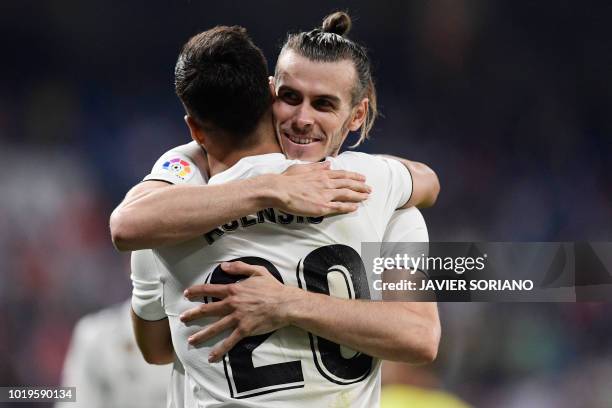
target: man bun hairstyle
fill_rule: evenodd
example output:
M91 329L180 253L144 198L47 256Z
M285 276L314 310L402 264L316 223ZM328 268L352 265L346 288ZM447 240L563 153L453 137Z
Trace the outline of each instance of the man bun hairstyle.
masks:
M313 61L322 62L335 62L345 60L351 60L355 69L357 78L351 93L351 102L354 106L365 97L369 98L368 110L362 126L359 140L351 147L355 147L362 143L368 136L378 114L375 84L373 80L371 65L365 48L359 44L347 38L346 34L350 31L352 24L350 16L346 12L338 11L325 17L321 27L305 32L293 33L288 35L279 55L286 51L291 50Z
M346 12L338 11L327 16L324 20L322 24L322 31L325 32L337 34L341 36L347 35L351 28L352 24L351 18Z
M254 130L264 113L271 107L272 99L269 90L268 71L267 62L261 50L252 42L245 28L238 26L218 26L194 36L183 46L175 67L175 89L187 112L205 129L232 137L236 143L247 142L245 138Z

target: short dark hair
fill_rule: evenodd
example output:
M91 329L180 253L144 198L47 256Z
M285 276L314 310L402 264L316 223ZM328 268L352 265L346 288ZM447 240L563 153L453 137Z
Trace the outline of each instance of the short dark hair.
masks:
M279 57L287 50L292 50L313 61L330 62L349 60L353 63L357 76L355 85L352 90L351 99L353 106L366 96L369 100L368 111L361 129L361 136L354 146L358 145L366 139L378 114L375 84L373 80L371 65L365 47L345 37L352 25L350 16L344 12L338 11L325 17L321 27L309 31L289 34L280 52Z
M218 26L193 36L183 47L175 67L175 85L176 93L182 102L189 115L193 117L200 126L235 136L247 136L252 132L263 115L271 107L272 99L269 87L267 62L261 50L252 42L245 28L237 26Z

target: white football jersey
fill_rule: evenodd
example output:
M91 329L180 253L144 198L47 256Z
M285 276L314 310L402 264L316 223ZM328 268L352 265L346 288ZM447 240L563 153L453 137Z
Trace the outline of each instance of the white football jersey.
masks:
M419 209L415 207L410 207L406 209L396 210L386 228L382 242L429 242L429 237L427 227L424 219ZM414 253L410 255L418 256L420 254Z
M152 366L145 362L135 342L131 325L129 301L84 317L76 324L63 369L62 386L76 387L76 402L55 404L56 408L76 408L80 407L95 408L142 408L140 407L161 408L166 406L166 394L171 373L170 366Z
M428 245L429 239L428 232L425 221L419 210L414 206L409 208L395 211L386 229L385 234L381 243L380 256L387 258L395 258L396 255L404 256L405 255L417 258L428 255L429 251ZM423 274L428 275L425 270L420 269Z
M194 142L178 146L164 153L155 163L151 171L142 181L155 180L164 181L173 184L188 184L199 185L206 184L208 179L207 168L207 160L202 148Z
M188 325L182 323L177 316L195 305L183 298L183 291L196 283L232 283L237 279L226 274L218 266L223 261L240 260L265 266L280 282L315 292L350 298L366 299L370 297L370 280L360 257L361 241L380 241L395 209L407 201L411 193L411 177L405 167L397 161L351 152L330 159L333 169L344 169L363 173L373 190L369 199L360 204L358 212L345 215L321 218L299 217L269 209L232 221L198 238L176 246L154 250L162 283L162 304L169 319L175 351L184 368L185 406L192 407L326 407L330 406L375 407L379 404L380 382L380 361L310 334L296 327L286 327L271 333L244 339L218 363L208 364L207 357L210 349L230 332L195 347L188 345L187 338L216 319L205 318ZM276 153L244 158L231 168L211 178L209 184L217 184L267 173L279 173L297 162L286 160L282 154ZM164 170L184 175L184 165L178 160L179 165ZM209 303L216 299L202 299Z

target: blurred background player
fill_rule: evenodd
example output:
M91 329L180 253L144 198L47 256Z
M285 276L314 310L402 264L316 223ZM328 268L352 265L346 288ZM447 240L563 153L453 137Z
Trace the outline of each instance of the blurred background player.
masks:
M69 349L66 355L62 376L62 387L76 387L76 402L56 403L55 408L143 408L166 408L166 397L171 371L170 366L156 366L148 364L143 360L134 339L130 316L130 300L83 317L75 326Z
M440 380L432 369L427 366L421 366L417 367L403 363L396 362L384 361L383 366L381 401L380 408L470 408L471 406L463 401L459 398L451 393L442 389L442 385Z

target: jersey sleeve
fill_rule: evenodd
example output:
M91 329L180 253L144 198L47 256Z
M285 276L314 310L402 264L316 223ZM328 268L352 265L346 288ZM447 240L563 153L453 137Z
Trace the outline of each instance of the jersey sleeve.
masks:
M381 245L380 256L384 258L396 258L396 256L404 257L405 255L414 259L427 257L429 248L429 237L425 221L419 210L415 207L411 207L406 209L396 210L392 216L387 226ZM427 276L427 271L420 267L420 271Z
M415 207L411 207L406 209L396 210L393 214L386 228L383 240L385 242L428 242L429 239L427 227L424 219L420 211Z
M372 189L370 196L363 204L367 210L379 237L382 240L385 229L395 210L401 207L409 200L412 193L412 178L407 168L397 160L356 152L346 152L332 159L332 169L343 169L360 173L366 177L366 182Z
M207 175L202 173L192 158L180 150L180 147L169 150L163 154L155 163L151 171L142 181L154 180L163 181L173 184L192 184L201 185L207 183Z
M133 288L132 293L132 308L135 314L143 320L152 321L156 321L166 318L165 310L162 303L163 295L163 287L157 266L155 256L152 250L147 249L132 252L131 259L131 279Z
M391 207L395 207L394 210L404 206L409 200L412 194L413 188L413 183L412 176L406 166L399 161L394 159L381 157L375 157L375 159L379 159L386 163L389 178L387 186L387 191L389 194L387 197L387 205Z

